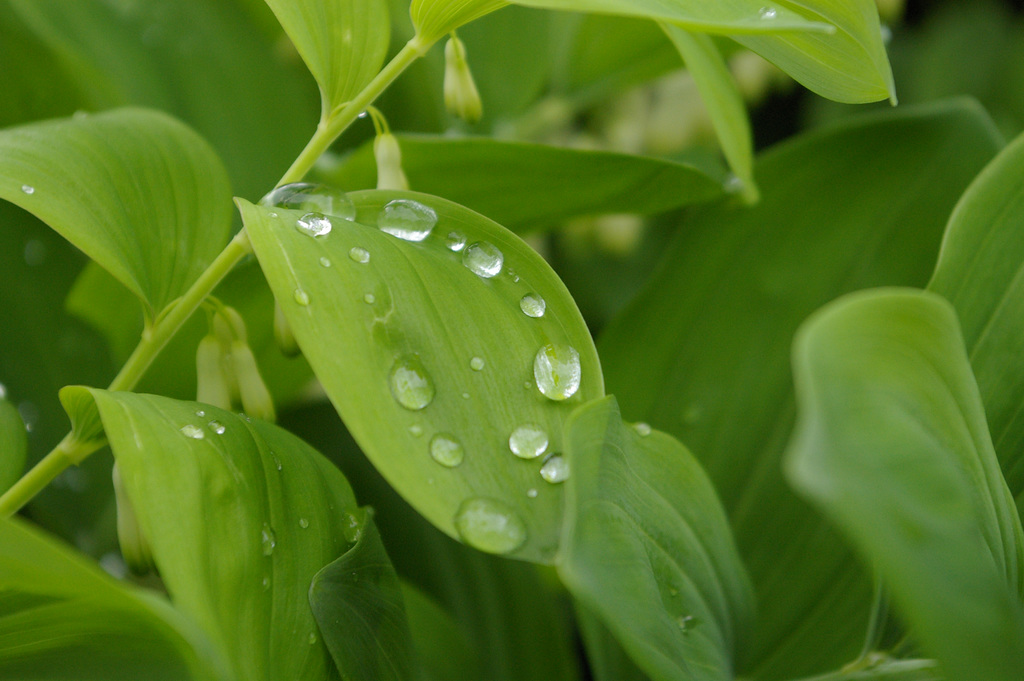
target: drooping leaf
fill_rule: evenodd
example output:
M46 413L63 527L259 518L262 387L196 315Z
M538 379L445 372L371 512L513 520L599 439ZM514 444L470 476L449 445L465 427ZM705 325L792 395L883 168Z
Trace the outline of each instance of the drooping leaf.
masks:
M140 109L124 109L107 113L27 125L0 131L0 196L40 218L117 278L144 302L150 319L175 298L181 295L224 246L230 226L230 191L223 167L211 148L189 128L164 114Z
M307 444L277 427L204 405L156 396L67 387L61 398L73 407L72 399L91 396L101 417L125 487L162 578L175 606L195 621L227 656L238 679L323 679L333 665L310 610L307 593L314 574L349 548L345 533L357 505L342 474Z
M665 160L611 152L582 150L479 138L451 139L439 137L400 135L403 168L413 189L449 198L476 211L519 233L550 226L568 217L622 212L655 213L690 204L708 202L723 196L722 178L715 178L691 165ZM375 186L376 169L369 143L349 156L342 165L324 173L324 179L334 185L351 189Z
M627 419L645 421L678 437L700 458L722 498L758 595L760 623L743 673L765 679L791 678L839 668L860 652L871 585L834 532L788 489L778 465L794 417L789 352L794 330L812 311L845 292L876 285L924 285L932 269L943 226L957 198L998 148L998 138L986 116L974 104L959 102L870 116L807 134L763 155L754 169L762 187L762 203L744 211L714 206L690 214L647 287L606 331L599 344L609 390L617 396Z
M15 406L6 399L6 390L0 384L0 493L7 490L23 474L27 453L27 435L24 422Z
M480 549L538 561L550 561L557 545L562 489L540 477L544 455L561 453L564 421L575 405L604 393L600 366L589 333L570 296L547 264L519 238L485 217L443 199L409 192L364 191L348 195L356 207L355 221L239 202L259 262L303 352L360 447L402 496L440 529ZM309 229L323 229L332 224L329 234L311 237ZM383 227L405 233L405 239L383 231Z
M82 557L17 519L0 519L0 603L0 677L25 681L55 681L72 678L84 681L151 679L155 681L227 681L232 678L222 655L205 640L198 628L156 595L120 584Z
M382 64L389 44L390 26L387 1L381 0L266 0L282 25L320 87L324 116L356 95L378 72Z
M726 517L709 480L686 448L668 434L624 425L613 396L577 409L569 423L567 449L570 467L565 528L558 563L559 573L573 595L600 616L637 665L655 681L674 679L691 681L732 679L737 648L744 644L753 620L753 596L748 578L738 557Z
M809 319L796 337L793 356L799 414L785 463L792 484L829 515L881 574L902 614L925 649L940 660L951 679L1017 680L1024 665L1024 610L1019 599L1024 587L1024 535L1013 499L1001 474L985 421L984 412L953 309L943 298L914 289L884 289L853 294L829 305Z

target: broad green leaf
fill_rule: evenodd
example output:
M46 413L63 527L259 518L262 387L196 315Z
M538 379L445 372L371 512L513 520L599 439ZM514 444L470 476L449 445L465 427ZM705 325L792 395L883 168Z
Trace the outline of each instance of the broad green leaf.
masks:
M430 45L448 33L465 24L508 5L507 0L412 0L410 7L410 14L417 36L425 45Z
M356 507L352 492L342 474L307 444L277 427L205 405L156 396L67 387L61 395L67 405L87 394L94 400L143 533L152 548L154 559L174 605L198 624L218 648L225 650L238 679L325 679L332 665L310 609L307 593L314 574L349 548L345 533Z
M941 673L938 663L933 660L921 659L909 659L905 660L886 660L864 669L837 672L803 679L799 681L944 681L945 677Z
M767 679L791 678L839 668L859 653L870 602L870 583L838 536L789 489L780 472L780 459L794 416L789 350L794 330L812 311L845 292L878 285L924 285L931 272L944 224L958 196L998 149L998 137L985 114L972 103L954 102L863 117L802 136L763 155L754 167L763 192L760 205L740 211L725 206L692 211L665 253L664 261L645 289L601 337L601 355L610 391L617 396L627 419L645 421L678 437L700 458L722 498L758 596L760 622L750 654L740 666L745 674Z
M996 451L1011 491L1017 498L1019 507L1024 499L1024 425L1020 412L1024 391L1024 369L1017 360L1024 352L1024 252L1019 233L1024 214L1024 136L1021 136L992 161L963 195L950 219L934 275L927 288L946 297L955 307L962 326L973 370L978 382Z
M355 221L333 217L331 232L317 238L300 229L300 220L319 220L296 211L238 202L257 257L306 357L340 415L367 456L403 497L440 529L480 549L548 563L557 546L562 497L561 485L547 483L540 473L546 455L561 454L563 423L575 405L603 394L602 374L592 340L570 296L547 264L520 239L489 219L448 201L412 192L364 191L348 195L356 207ZM378 228L389 226L421 241L401 239Z
M401 681L412 678L416 664L409 624L406 616L401 587L385 551L370 513L365 513L352 530L356 542L348 551L319 571L313 578L309 591L309 600L323 639L343 678L353 681Z
M735 547L726 517L709 479L687 449L670 435L624 424L613 396L577 409L569 423L567 449L571 471L567 485L565 531L557 565L560 575L572 594L600 617L630 655L634 663L655 681L674 679L691 681L732 679L737 648L743 645L753 622L753 593Z
M570 149L542 145L477 138L457 139L409 135L399 136L402 152L403 168L413 189L446 197L483 214L514 231L523 232L553 225L569 217L607 213L656 213L695 203L709 202L724 195L721 178L714 178L691 165L665 160L611 152ZM353 189L374 186L377 176L370 143L365 145L346 159L341 166L324 173L324 179L334 185Z
M718 48L710 37L689 32L668 24L661 24L683 58L688 71L694 80L713 124L724 154L735 176L741 184L744 197L749 202L757 201L758 191L753 175L753 138L743 98L733 77Z
M481 654L471 643L470 632L432 598L410 584L401 582L401 591L416 653L426 677L434 681L468 681L484 678L480 661ZM494 678L489 672L488 678Z
M118 583L86 559L17 519L1 519L0 524L0 595L0 677L25 681L58 681L72 678L82 681L104 681L145 679L156 681L227 681L232 678L222 656L208 644L196 626L168 605L162 597Z
M596 681L648 681L648 677L635 665L609 630L601 621L599 617L577 601L575 611L580 634L586 653L588 665Z
M27 435L24 422L15 406L6 399L6 389L0 386L0 493L7 490L10 486L20 478L24 470L27 451Z
M165 114L139 109L125 109L103 114L34 124L0 131L0 197L37 216L111 273L144 302L149 320L186 289L224 246L230 225L230 193L224 168L210 147L193 131Z
M324 117L356 95L377 73L382 65L389 44L390 28L387 0L266 0L305 62L320 88Z
M1002 478L986 424L983 408L952 307L941 297L917 290L885 289L848 295L815 314L799 331L794 344L794 372L797 388L798 418L785 463L792 483L834 520L883 578L916 638L939 660L952 679L1018 680L1024 664L1024 612L1020 599L1024 582L1024 536L1011 494Z

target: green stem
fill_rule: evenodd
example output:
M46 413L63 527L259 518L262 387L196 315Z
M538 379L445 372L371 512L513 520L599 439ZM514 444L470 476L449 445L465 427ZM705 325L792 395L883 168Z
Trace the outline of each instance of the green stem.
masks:
M414 36L358 95L344 105L341 109L331 113L326 120L321 120L314 135L292 165L279 181L277 186L300 181L308 172L317 160L329 147L384 90L410 65L427 51L432 43L425 43L418 36Z
M56 447L0 497L0 518L7 518L15 513L60 474L71 465L75 465L105 444L102 439L82 442L69 432Z

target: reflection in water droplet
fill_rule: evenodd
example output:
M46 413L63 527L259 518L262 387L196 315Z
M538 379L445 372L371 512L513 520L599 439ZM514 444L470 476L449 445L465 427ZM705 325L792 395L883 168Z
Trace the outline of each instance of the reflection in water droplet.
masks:
M225 433L226 427L218 421L214 420L210 421L208 425L216 434L221 435Z
M537 352L534 363L534 377L539 391L548 398L557 401L564 400L575 394L579 388L581 376L581 371L579 354L572 346L547 344Z
M300 527L303 529L305 529L309 527L309 521L305 518L300 518L298 522Z
M399 404L409 410L420 410L428 406L433 399L435 392L435 388L433 382L417 356L413 355L407 355L397 359L390 372L390 385L392 394Z
M555 455L549 458L543 465L540 470L540 474L545 481L554 484L560 483L568 479L570 471L568 461L562 456Z
M650 425L644 422L639 422L633 425L634 430L642 437L649 435L653 431Z
M473 357L470 361L470 367L475 371L481 371L485 366L485 362L482 358L478 357Z
M310 298L306 292L300 288L296 288L294 292L294 298L295 302L302 306L308 306L310 302Z
M261 534L261 540L262 552L264 556L271 556L276 546L276 536L269 524L264 523Z
M325 236L331 232L333 226L330 219L321 213L311 212L300 217L295 224L297 230L306 235L312 237L316 237Z
M460 442L452 435L448 433L438 433L431 439L430 446L430 455L437 463L450 468L458 466L463 461L464 455L464 450Z
M527 490L526 495L530 498L536 498L538 494L538 490L534 488L531 488Z
M278 206L290 209L324 214L348 220L353 220L357 212L353 203L344 192L322 185L307 183L292 183L276 188L262 198L259 203L264 207Z
M378 217L378 227L383 231L404 240L416 242L423 241L431 232L437 222L437 216L434 210L423 204L416 201L403 199L396 199L385 205Z
M322 257L318 260L321 266L326 268L331 267L331 261L326 257Z
M484 497L476 497L465 500L460 506L454 518L454 524L459 535L466 544L483 551L501 554L510 552L521 546L527 538L526 525L511 507L497 500Z
M364 302L368 304L373 304L376 300L375 296L371 293L366 293L363 297Z
M448 234L446 240L446 246L452 251L457 252L462 250L466 244L466 236L460 232L454 231Z
M187 437L194 439L204 439L205 435L204 431L198 426L191 424L186 424L180 428L180 432Z
M509 438L509 450L518 457L524 459L531 459L541 456L547 449L549 442L548 433L538 425L526 424L518 427L512 432Z
M22 192L28 195L34 194L35 190L33 186L27 184L23 184L21 188Z
M492 278L500 272L504 261L503 255L499 249L489 242L475 242L466 248L463 257L463 264L475 274L483 278Z
M544 316L546 309L546 301L538 295L532 293L524 295L520 302L520 307L523 313L530 317L539 318Z

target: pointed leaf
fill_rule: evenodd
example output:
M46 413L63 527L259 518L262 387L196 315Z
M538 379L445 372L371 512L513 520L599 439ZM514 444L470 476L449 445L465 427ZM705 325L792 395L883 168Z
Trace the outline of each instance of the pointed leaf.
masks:
M556 547L561 503L561 486L546 483L540 474L544 454L561 452L563 423L575 405L604 393L599 363L588 331L570 296L548 265L516 236L482 216L441 198L407 192L365 191L348 195L357 208L356 222L334 217L331 233L315 238L296 228L303 212L239 203L257 257L303 351L339 413L367 456L403 497L443 531L481 549L549 562ZM411 223L432 231L408 235L422 241L404 240L381 230L392 211L418 211L423 217ZM510 451L510 435L524 425L539 432L535 459L519 458Z
M734 655L752 626L753 593L733 543L726 517L710 482L694 458L677 440L661 432L634 429L623 423L613 396L577 409L568 425L569 474L565 531L558 572L574 596L599 615L640 668L655 681L674 679L691 681L732 679Z
M115 276L143 301L151 318L175 298L181 295L224 246L230 226L230 192L225 171L211 148L189 128L162 113L137 109L125 109L103 114L34 124L0 131L0 197L36 215Z
M27 435L24 422L15 406L6 399L5 389L0 384L0 493L7 490L10 486L20 478L24 470L27 452Z
M1024 665L1024 611L1020 600L1024 579L1024 538L1016 508L1000 472L986 425L982 405L952 307L940 297L917 290L885 289L848 295L818 312L803 325L793 345L799 415L785 463L792 483L832 518L882 576L916 637L942 664L952 679L1017 680Z

